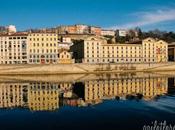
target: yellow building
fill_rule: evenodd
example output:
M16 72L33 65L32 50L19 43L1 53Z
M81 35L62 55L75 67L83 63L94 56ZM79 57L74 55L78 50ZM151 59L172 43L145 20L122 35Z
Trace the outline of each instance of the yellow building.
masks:
M74 60L72 58L72 53L67 51L68 50L63 50L59 51L58 59L58 63L65 64L69 64L74 63Z
M142 44L143 48L143 54L144 62L167 62L168 60L168 43L166 43L166 42L162 40L157 40L152 38L148 38L142 41L144 42Z
M55 33L30 33L27 38L28 44L29 63L30 64L54 64L58 62L58 35Z
M148 38L142 41L140 41L133 43L121 44L123 43L114 43L110 44L102 37L96 37L92 36L94 37L88 37L81 43L74 44L71 48L71 51L74 52L74 57L76 61L76 62L91 63L152 63L163 62L167 62L168 58L168 50L167 43L161 40L151 39L153 38Z
M0 35L0 64L26 64L28 59L27 58L27 34L21 33L14 33L12 34L6 34Z
M84 62L87 63L129 63L142 62L142 44L118 44L120 43L112 44L106 44L108 43L104 41L104 38L102 41L104 42L98 42L102 39L96 38L92 38L88 37L84 42L85 46L84 47Z

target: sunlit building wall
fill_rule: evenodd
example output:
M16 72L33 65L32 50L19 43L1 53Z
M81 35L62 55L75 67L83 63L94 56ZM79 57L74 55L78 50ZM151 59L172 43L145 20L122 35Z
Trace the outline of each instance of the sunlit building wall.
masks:
M8 34L0 35L0 64L26 64L28 62L27 51L27 34L26 34L15 33L10 35Z
M153 38L148 38L140 42L134 43L123 44L121 43L110 43L112 44L107 43L106 39L105 39L101 37L89 37L85 39L83 43L79 44L75 44L71 47L71 51L75 52L74 53L74 56L77 62L77 58L80 62L89 63L158 63L167 62L168 58L168 44L165 42L161 40L151 39Z
M58 35L55 33L30 33L28 36L27 40L28 44L29 63L30 64L56 64L58 61Z

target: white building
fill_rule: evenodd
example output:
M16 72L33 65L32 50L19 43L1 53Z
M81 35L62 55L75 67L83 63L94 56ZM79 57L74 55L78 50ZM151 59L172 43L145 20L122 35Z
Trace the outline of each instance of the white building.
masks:
M15 34L7 35L9 34L1 35L0 36L0 64L26 64L28 59L27 58L27 34L19 33L13 33Z
M80 34L85 34L89 33L89 26L88 25L78 24L76 26L75 24L77 31L77 33Z
M119 30L117 30L117 35L121 37L126 37L127 33L127 30L121 29Z
M9 33L16 33L17 31L15 26L13 25L9 25L7 28Z
M102 36L115 36L115 31L113 30L102 30L101 33Z

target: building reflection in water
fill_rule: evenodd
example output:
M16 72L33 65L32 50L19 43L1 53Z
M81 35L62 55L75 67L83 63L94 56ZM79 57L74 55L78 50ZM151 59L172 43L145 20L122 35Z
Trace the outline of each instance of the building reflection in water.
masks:
M27 96L27 89L29 84L27 83L0 83L0 108L6 108L17 107L21 107L25 106L26 101L27 101L25 97Z
M144 78L132 78L112 79L94 80L72 83L55 83L45 82L15 83L16 82L8 83L0 83L0 108L14 108L19 107L26 108L32 111L54 111L58 109L62 106L84 106L96 104L100 103L106 99L115 99L119 100L137 99L150 100L154 99L159 96L166 94L175 92L175 82L174 78L160 77L148 77Z

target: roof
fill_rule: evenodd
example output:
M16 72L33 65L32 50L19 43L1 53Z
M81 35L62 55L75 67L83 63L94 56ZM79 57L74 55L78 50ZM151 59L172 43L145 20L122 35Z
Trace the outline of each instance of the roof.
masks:
M155 42L157 40L151 37L149 37L143 40L144 41L149 41L150 40Z
M142 44L133 44L121 43L116 43L114 44L102 44L102 46L142 46Z
M29 34L58 34L54 32L46 32L42 31L44 32L40 31L42 32L29 32Z
M20 32L16 33L12 33L12 34L5 33L7 34L0 34L0 37L4 37L17 36L28 36L28 33L24 32L26 33L22 32L18 33Z

